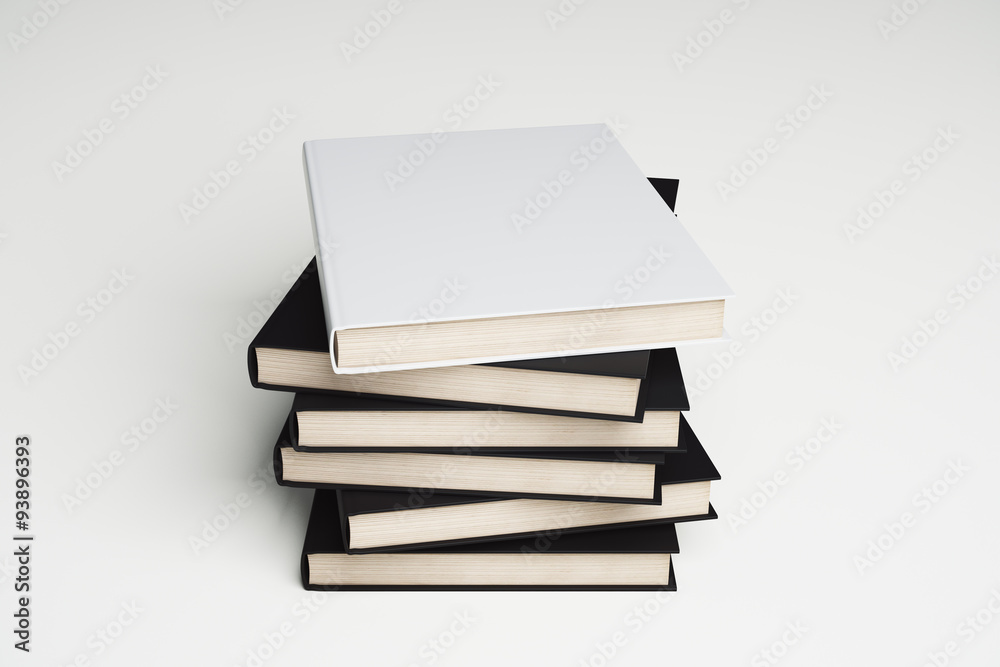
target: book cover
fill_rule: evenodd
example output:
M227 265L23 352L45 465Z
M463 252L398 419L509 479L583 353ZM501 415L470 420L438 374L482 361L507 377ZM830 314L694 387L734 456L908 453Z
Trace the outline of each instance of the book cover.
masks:
M347 555L336 524L339 513L336 493L317 489L314 496L301 556L301 575L304 588L313 590L677 590L671 555L680 551L674 524L651 525L568 535L542 546L529 539L513 540L431 549L410 553ZM579 558L588 554L597 558Z
M298 452L289 445L287 421L273 448L273 466L278 485L307 488L395 491L422 497L441 492L516 498L566 499L605 502L656 504L660 501L661 485L657 484L657 470L664 464L659 452L648 453L629 450L607 451L586 450L549 452L535 451L512 452L502 455L471 452L436 454L385 452ZM363 477L366 481L330 481L336 478L344 479L346 465L364 471L353 477ZM287 469L288 461L294 462L296 473L291 475ZM473 468L474 482L464 475L467 468ZM634 489L629 495L620 495L619 489ZM575 463L592 463L600 465L576 467ZM388 471L391 466L397 473L393 478ZM575 476L563 478L571 470ZM408 461L413 469L405 469Z
M411 494L345 489L338 491L342 537L349 553L385 552L543 535L564 534L655 523L673 523L714 519L718 517L708 500L708 488L704 494L704 509L699 509L703 502L692 503L687 494L671 493L670 487L708 487L702 483L721 480L719 472L686 420L682 424L682 438L686 446L686 453L669 457L664 465L658 466L656 481L661 487L661 507L671 503L679 510L658 512L655 506L622 506L619 511L609 508L603 517L584 518L577 501L549 500L527 503L482 496L441 493L418 497ZM519 515L526 509L525 504L534 505L550 513L549 523L533 526L531 530L513 528L500 532L491 532L489 524L475 525L470 516L461 520L458 531L467 537L423 541L425 533L416 541L408 541L402 532L403 522L394 518L401 513L410 513L428 508L456 507L484 503L494 505L500 512L490 512L488 522L495 522L501 517L505 505L513 505L512 514ZM363 515L380 515L391 518L394 528L393 543L367 548L358 548L352 544L349 518ZM696 513L685 512L682 508L699 507ZM441 511L436 511L436 519L441 520Z
M680 413L690 407L676 352L673 348L651 352L642 422L622 422L615 420L584 420L562 415L534 414L461 406L447 406L368 397L299 393L294 399L289 420L289 437L292 447L300 451L327 452L372 451L397 451L443 453L474 450L481 453L559 449L641 450L672 452L681 451L678 436Z
M431 136L410 135L306 141L302 150L314 232L331 361L336 372L350 374L376 368L382 371L667 347L691 341L722 338L722 308L730 288L605 125L580 125L446 133L447 147L424 164L413 181L392 190L384 181L385 165L411 149L415 140L432 140ZM596 142L601 144L600 158L573 168L573 161ZM636 324L655 311L657 319L643 329ZM423 303L431 314L413 322Z
M248 347L248 368L251 384L255 387L281 391L323 393L342 396L363 395L442 405L481 407L538 413L628 421L642 420L649 350L575 356L565 356L448 368L338 375L333 372L327 342L321 293L314 259L293 284ZM569 392L603 391L626 392L626 398L613 402L575 400ZM471 391L484 381L496 384L494 391L484 391L483 400L468 400ZM568 388L546 374L571 375Z

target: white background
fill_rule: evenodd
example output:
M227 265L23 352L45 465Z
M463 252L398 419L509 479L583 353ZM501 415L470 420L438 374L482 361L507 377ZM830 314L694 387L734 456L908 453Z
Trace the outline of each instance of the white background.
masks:
M0 549L1 664L247 665L266 637L287 622L294 633L262 664L580 664L770 664L759 652L781 641L787 622L808 628L778 662L789 665L920 664L954 640L954 665L994 665L1000 650L1000 617L970 635L961 624L1000 593L996 433L1000 280L987 281L960 310L952 292L1000 249L996 213L998 5L986 1L928 2L887 38L877 24L892 17L892 2L653 2L590 0L553 29L546 15L558 2L407 2L384 30L348 62L340 47L387 2L246 2L220 17L210 0L171 3L73 1L22 44L9 40L39 8L33 1L13 0L0 9L2 88L0 275L3 311L0 536L7 545L13 529L13 438L28 433L33 441L33 653L13 650L11 548ZM305 619L297 567L309 493L274 487L265 466L290 397L250 388L239 326L261 302L283 292L312 251L300 156L303 139L452 130L444 114L474 92L479 76L501 82L459 129L623 121L622 143L648 175L681 178L678 215L740 296L730 302L726 326L745 351L723 370L718 346L685 350L682 361L693 396L692 422L725 476L712 490L720 521L680 526L679 593L661 603L643 593L336 593ZM242 172L188 224L179 211L227 160L239 160ZM115 129L61 181L52 166L106 117ZM208 547L196 553L188 540L244 492L252 502ZM717 184L773 136L779 148L735 193L722 197ZM247 136L266 126L276 107L296 117L252 162L238 149ZM852 243L844 230L896 178L906 190ZM940 308L948 318L908 362L894 369L888 358ZM115 99L141 82L148 65L168 75L125 119L112 109ZM181 406L132 452L120 440L167 398ZM64 499L116 449L122 464L71 512ZM80 330L38 374L22 379L19 369L71 322ZM785 456L815 435L825 417L844 426L799 470ZM908 160L932 146L940 127L959 136L915 182L904 169ZM90 320L77 308L123 269L135 278ZM734 19L690 64L674 60L726 8ZM143 611L100 655L96 634L133 601ZM952 461L969 468L928 510L913 497L944 476ZM730 521L776 473L785 482L743 526ZM907 511L916 522L897 539L882 534ZM768 310L781 289L791 292L793 304L776 318ZM880 538L889 551L869 567L858 562ZM448 635L455 613L476 619L458 638ZM608 660L594 647L619 633L623 643ZM776 124L797 110L805 120L790 136ZM827 101L802 111L812 86L830 91ZM453 645L441 656L428 646L437 639ZM656 610L637 624L634 607Z

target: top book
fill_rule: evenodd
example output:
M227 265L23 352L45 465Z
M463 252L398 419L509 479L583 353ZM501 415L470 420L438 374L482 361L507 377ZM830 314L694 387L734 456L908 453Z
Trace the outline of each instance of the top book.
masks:
M303 145L304 163L333 369L344 374L424 368L667 347L691 341L722 338L724 301L732 292L606 125L567 126L308 141Z

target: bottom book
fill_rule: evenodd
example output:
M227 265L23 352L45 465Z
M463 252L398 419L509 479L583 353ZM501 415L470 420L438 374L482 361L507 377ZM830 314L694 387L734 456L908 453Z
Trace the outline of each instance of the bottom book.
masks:
M304 588L313 590L676 590L671 554L680 552L674 524L658 524L537 538L525 538L404 552L347 555L339 527L339 511L335 491L319 489L315 493L303 549L301 570Z

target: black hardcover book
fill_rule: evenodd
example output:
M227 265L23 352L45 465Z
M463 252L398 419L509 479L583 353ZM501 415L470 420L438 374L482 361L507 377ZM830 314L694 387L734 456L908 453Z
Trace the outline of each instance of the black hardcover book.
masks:
M661 501L659 505L589 503L560 500L515 500L481 496L438 493L423 496L401 493L346 489L339 491L340 523L344 543L349 553L385 552L536 536L549 536L655 523L672 523L718 518L709 502L710 482L721 479L720 474L685 419L680 430L686 453L668 457L664 465L658 466L656 480L661 487Z
M360 396L339 396L319 394L296 394L289 423L291 444L298 451L323 452L354 452L499 453L515 451L577 449L679 452L678 434L681 411L688 409L688 401L675 349L652 350L646 383L648 387L643 422L580 419L561 415L527 413L493 409L435 405Z
M673 523L565 535L540 545L532 539L509 540L408 552L348 555L336 524L339 513L336 493L318 490L315 494L304 542L301 563L302 585L311 590L676 590L671 555L680 551Z
M274 447L273 463L277 482L284 486L338 490L344 488L400 492L418 498L441 492L500 497L553 499L624 503L658 504L661 497L661 485L657 483L657 475L665 460L661 453L622 449L613 451L575 450L508 452L498 455L475 452L436 454L404 452L303 452L290 447L287 421Z
M642 421L649 351L638 351L414 370L337 375L332 370L320 287L314 259L285 296L248 348L248 368L252 386L268 389L341 395L366 395L445 405L497 408L513 411L625 421ZM649 179L672 209L676 195L677 180Z

